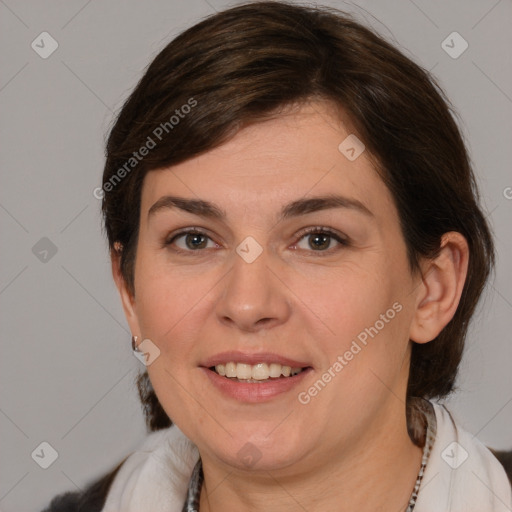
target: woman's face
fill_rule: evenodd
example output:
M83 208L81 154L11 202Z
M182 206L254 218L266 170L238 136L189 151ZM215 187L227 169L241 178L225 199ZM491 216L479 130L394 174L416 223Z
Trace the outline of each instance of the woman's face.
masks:
M409 336L417 300L418 279L409 270L405 245L393 199L363 151L344 124L330 116L332 105L314 103L268 121L245 128L223 146L173 167L150 172L144 180L135 271L135 296L127 312L132 333L155 344L160 353L148 367L151 382L166 413L198 447L203 457L228 466L276 469L292 466L313 468L372 438L385 425L405 424L404 403L410 356ZM302 369L297 375L274 377L290 371L290 367ZM193 227L199 234L182 233Z

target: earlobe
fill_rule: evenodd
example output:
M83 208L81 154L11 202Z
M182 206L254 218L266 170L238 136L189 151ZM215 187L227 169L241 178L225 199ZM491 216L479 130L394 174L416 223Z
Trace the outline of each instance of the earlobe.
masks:
M426 261L422 271L422 282L418 290L416 308L410 331L410 339L418 343L425 343L434 340L455 315L462 293L467 274L469 255L469 250L467 242L463 235L457 232L450 232L444 234L441 240L441 248L438 255L434 259Z
M125 279L121 271L121 255L122 247L117 241L114 245L114 249L111 250L111 259L112 275L120 296L125 316L129 325L133 335L140 335L140 331L137 318L134 295L130 292Z

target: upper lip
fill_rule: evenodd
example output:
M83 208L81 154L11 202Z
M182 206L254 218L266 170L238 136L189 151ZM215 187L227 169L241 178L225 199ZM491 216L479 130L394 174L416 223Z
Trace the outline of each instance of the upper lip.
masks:
M213 367L217 365L232 362L254 365L260 363L273 363L280 364L284 366L289 366L293 368L303 368L311 366L307 362L296 360L273 353L251 353L236 351L230 351L217 354L207 359L199 365L208 368Z

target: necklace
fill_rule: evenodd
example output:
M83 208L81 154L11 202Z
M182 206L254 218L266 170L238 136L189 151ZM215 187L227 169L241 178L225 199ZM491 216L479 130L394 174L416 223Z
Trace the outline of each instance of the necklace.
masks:
M409 416L411 424L408 424L409 431L414 438L416 444L423 447L423 454L420 469L407 508L405 512L413 512L418 495L421 483L429 457L436 435L437 430L435 412L431 403L425 399L417 398L411 398L409 405L410 409ZM199 512L199 508L200 496L204 478L201 458L199 459L194 468L189 483L188 490L182 512Z

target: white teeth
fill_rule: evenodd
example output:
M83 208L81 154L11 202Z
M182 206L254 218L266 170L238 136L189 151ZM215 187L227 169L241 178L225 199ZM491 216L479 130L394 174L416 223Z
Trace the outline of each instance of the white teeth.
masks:
M269 366L265 363L260 363L253 366L252 367L252 379L257 380L265 380L269 378L270 376Z
M270 366L269 370L270 372L270 377L275 378L277 378L281 376L281 367L283 367L279 364L271 363Z
M250 364L237 363L236 368L237 378L246 380L251 379L252 375L252 368Z
M237 377L237 367L236 363L232 362L230 362L225 365L225 371L226 377ZM216 368L216 369L218 373L217 366Z
M286 366L276 363L260 363L253 365L242 363L229 362L225 364L219 364L215 366L215 370L220 376L224 376L230 378L235 378L246 381L264 381L270 378L291 377L303 371L303 368Z

